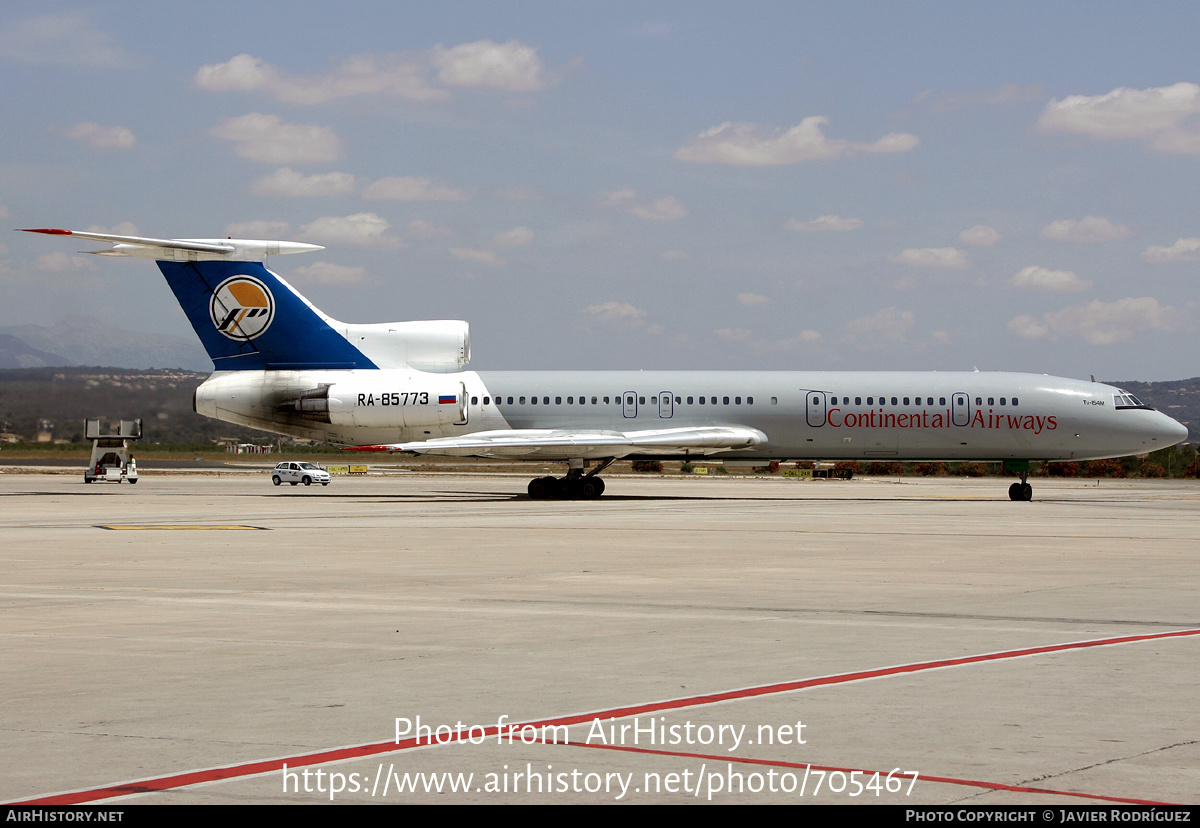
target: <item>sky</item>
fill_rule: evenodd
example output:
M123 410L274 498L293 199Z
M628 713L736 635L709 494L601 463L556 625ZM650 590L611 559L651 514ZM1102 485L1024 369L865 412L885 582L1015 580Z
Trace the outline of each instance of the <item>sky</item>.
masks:
M1015 370L1087 378L1162 380L1200 375L1200 64L1193 42L1200 11L1193 2L748 2L205 2L6 2L0 8L0 228L54 227L166 238L277 238L325 245L315 254L271 258L268 264L330 316L350 323L459 318L472 323L473 369ZM100 245L8 231L0 236L0 325L50 324L64 315L89 314L129 329L191 336L190 326L151 262L80 255Z

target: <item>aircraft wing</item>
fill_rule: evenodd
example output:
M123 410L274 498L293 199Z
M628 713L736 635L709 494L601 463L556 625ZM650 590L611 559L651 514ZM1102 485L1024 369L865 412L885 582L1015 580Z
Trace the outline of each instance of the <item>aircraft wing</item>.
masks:
M436 438L424 441L385 445L354 447L350 450L434 455L542 459L596 459L618 457L641 453L684 455L705 455L722 451L754 447L767 440L766 434L756 429L726 426L705 426L629 431L582 429L524 429L483 431L457 437Z

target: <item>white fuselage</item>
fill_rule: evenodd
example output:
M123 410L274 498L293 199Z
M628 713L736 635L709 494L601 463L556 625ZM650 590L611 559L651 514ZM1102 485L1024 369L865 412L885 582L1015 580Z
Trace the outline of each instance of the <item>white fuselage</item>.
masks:
M196 412L233 423L349 446L407 443L503 430L546 429L628 432L661 429L716 426L755 429L766 437L753 448L721 450L720 456L733 459L1080 460L1145 453L1186 439L1186 427L1145 406L1129 405L1121 390L1106 384L1030 374L978 372L859 372L519 371L431 373L407 369L335 371L235 371L214 373L195 393ZM524 456L543 460L594 459L612 455L612 450L548 445ZM624 456L678 456L714 453L706 448L627 451Z

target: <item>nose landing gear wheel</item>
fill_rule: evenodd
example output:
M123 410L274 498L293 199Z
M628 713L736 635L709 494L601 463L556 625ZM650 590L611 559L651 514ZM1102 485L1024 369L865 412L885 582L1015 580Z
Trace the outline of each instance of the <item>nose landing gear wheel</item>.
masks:
M1011 501L1022 501L1027 502L1032 500L1033 491L1031 485L1025 482L1011 484L1009 488L1009 496Z

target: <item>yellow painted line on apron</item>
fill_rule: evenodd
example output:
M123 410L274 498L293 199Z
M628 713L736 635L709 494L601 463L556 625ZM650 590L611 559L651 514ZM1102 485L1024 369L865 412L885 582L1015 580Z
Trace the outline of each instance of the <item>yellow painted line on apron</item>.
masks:
M111 530L259 530L270 531L263 527L245 525L96 525L96 528Z

